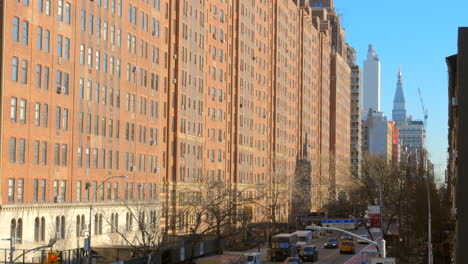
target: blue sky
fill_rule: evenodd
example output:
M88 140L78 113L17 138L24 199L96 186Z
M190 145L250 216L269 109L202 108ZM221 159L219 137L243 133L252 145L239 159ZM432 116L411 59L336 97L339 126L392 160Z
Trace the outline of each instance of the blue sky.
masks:
M381 61L381 109L390 119L397 78L398 67L402 67L403 77L403 85L407 106L407 113L416 119L423 120L423 115L418 92L418 86L422 91L424 102L428 110L427 145L431 161L435 164L436 176L440 179L444 179L444 172L446 167L447 151L448 114L447 69L444 57L457 53L457 35L458 27L468 26L468 1L464 0L439 1L405 0L381 1L369 0L335 0L335 6L342 19L342 24L346 31L346 41L357 50L358 62L361 67L367 53L368 44L372 43Z

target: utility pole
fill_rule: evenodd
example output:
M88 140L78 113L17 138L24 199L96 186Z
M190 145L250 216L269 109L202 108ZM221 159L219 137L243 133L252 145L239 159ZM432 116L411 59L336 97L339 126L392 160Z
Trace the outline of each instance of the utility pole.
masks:
M423 176L426 180L427 195L428 205L428 264L433 264L433 259L432 244L432 240L431 221L431 207L430 194L429 177L427 176Z
M380 224L381 238L384 239L384 226L383 222L384 218L383 213L383 197L382 193L383 177L381 177L381 179L379 187L380 206Z

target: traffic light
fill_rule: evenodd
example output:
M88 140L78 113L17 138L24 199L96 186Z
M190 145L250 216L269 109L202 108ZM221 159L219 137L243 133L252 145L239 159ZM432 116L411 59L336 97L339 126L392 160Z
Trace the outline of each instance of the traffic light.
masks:
M48 253L47 262L45 263L50 264L58 264L59 262L59 255L55 252L50 252Z

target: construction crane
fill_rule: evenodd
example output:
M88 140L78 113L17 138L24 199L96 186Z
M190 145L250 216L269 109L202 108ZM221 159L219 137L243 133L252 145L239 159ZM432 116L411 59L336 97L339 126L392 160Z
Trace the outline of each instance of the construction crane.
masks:
M424 127L426 130L427 124L428 114L427 109L424 103L421 91L419 87L418 88L418 89L421 105L424 116Z

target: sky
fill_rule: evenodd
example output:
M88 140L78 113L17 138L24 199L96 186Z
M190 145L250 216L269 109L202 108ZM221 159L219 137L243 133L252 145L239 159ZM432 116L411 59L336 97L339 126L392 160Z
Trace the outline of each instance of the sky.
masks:
M418 92L418 86L421 90L424 103L428 110L427 137L426 145L428 149L430 160L434 163L436 178L444 182L447 156L448 112L448 76L445 58L457 53L457 37L458 27L468 26L468 0L437 1L431 0L400 0L386 1L364 0L334 0L337 13L341 15L342 24L346 31L346 40L357 52L357 60L361 68L366 57L369 44L373 44L376 52L381 62L381 109L390 120L396 87L398 70L400 66L403 74L403 86L407 108L407 115L412 115L415 120L423 120L423 113Z

